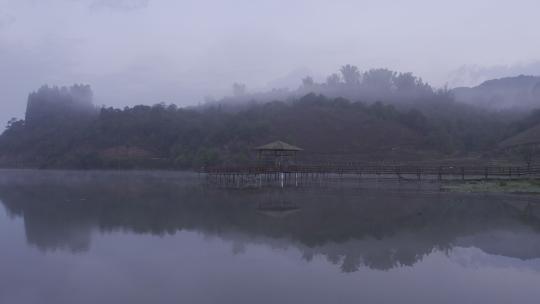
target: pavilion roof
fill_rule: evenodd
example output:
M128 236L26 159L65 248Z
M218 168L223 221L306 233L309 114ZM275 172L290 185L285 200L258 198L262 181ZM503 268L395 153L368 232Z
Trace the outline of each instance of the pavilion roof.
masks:
M300 151L304 150L300 148L289 144L282 141L277 141L264 145L255 148L255 150L262 151Z

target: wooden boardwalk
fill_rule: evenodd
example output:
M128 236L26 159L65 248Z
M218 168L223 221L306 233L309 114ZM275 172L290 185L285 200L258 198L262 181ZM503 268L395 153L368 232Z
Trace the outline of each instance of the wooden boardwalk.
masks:
M445 181L492 180L527 179L540 177L540 167L512 166L434 166L408 165L370 165L350 163L345 164L295 165L280 166L266 165L227 166L204 167L201 172L206 174L208 181L215 184L232 185L246 185L259 186L271 184L286 185L297 185L309 182L315 182L323 180L368 179L410 181Z

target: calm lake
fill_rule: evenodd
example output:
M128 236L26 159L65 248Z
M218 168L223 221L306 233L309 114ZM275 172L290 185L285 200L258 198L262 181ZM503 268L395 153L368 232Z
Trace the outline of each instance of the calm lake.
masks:
M238 190L206 187L197 174L161 172L82 172L1 170L0 178L0 303L360 303L540 303L540 197L519 195L452 194L410 185L359 183L351 185L325 185L295 188Z

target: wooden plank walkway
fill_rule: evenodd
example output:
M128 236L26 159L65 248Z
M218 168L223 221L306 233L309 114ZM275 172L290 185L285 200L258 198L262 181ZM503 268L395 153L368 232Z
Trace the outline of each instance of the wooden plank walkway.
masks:
M204 167L201 172L206 173L209 180L220 183L240 183L254 180L260 184L264 181L278 181L282 184L293 180L296 182L334 178L379 179L416 180L420 181L469 180L512 179L535 178L540 177L540 167L536 166L527 167L523 166L428 166L402 165L366 165L350 163L345 164L295 165L280 166L266 165L226 166Z
M308 173L331 174L352 174L357 175L361 174L376 175L415 175L460 176L464 177L471 176L482 176L486 178L493 177L510 177L535 176L540 174L540 167L524 167L514 166L510 167L502 166L432 166L391 165L371 166L337 165L301 165L279 166L254 165L250 166L226 166L204 167L200 172L210 174L253 174L276 173Z

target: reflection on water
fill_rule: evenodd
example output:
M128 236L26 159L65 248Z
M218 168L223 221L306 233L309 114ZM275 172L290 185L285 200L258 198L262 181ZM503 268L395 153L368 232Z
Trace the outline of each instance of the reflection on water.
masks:
M4 172L0 178L0 200L11 218L22 220L26 242L44 253L61 252L80 255L90 253L95 239L112 235L157 236L171 236L185 232L194 232L205 238L216 238L228 243L233 254L245 254L246 245L259 245L281 250L294 249L308 265L322 258L342 273L355 273L365 268L385 271L406 266L414 267L435 253L440 253L467 267L471 264L479 265L483 262L459 257L459 252L469 248L488 256L499 256L526 261L540 258L540 206L538 198L522 196L490 196L408 191L383 191L366 188L284 189L235 190L209 189L200 185L196 175L125 173L60 173Z
M282 241L284 246L294 246L301 250L305 259L310 260L314 255L321 254L347 272L354 271L363 265L378 269L387 269L401 265L412 265L434 250L448 251L455 246L474 246L488 253L527 259L540 257L540 239L535 238L540 226L540 206L529 198L517 197L496 197L452 195L445 193L388 192L348 189L299 189L245 191L205 189L196 183L140 176L128 178L112 177L79 180L41 179L0 183L0 199L10 215L22 217L28 243L44 251L54 250L85 251L91 248L91 231L108 232L117 231L156 235L173 234L178 231L187 230L228 239L230 234L257 242L272 239ZM532 239L522 239L521 232L528 232ZM261 214L274 215L269 217L257 216Z

